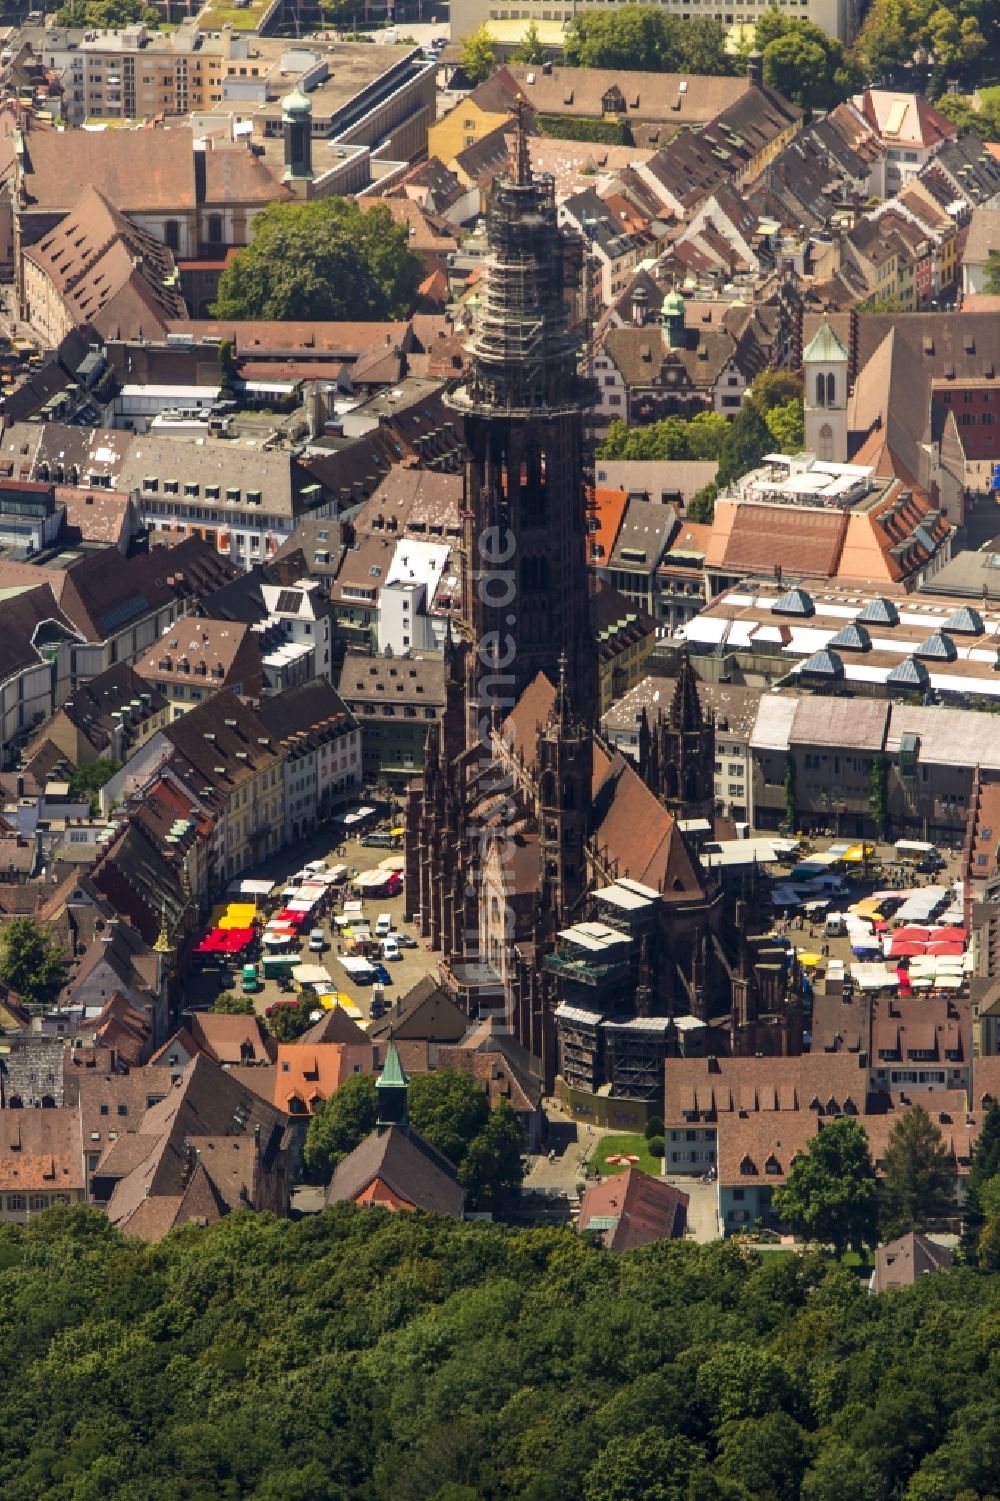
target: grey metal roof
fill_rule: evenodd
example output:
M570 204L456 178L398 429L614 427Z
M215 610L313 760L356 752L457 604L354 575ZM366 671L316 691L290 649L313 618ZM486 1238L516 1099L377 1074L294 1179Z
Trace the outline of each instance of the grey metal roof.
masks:
M827 643L828 647L859 651L867 651L871 649L871 638L866 628L856 622L851 622L844 627Z
M881 596L877 596L868 602L856 617L857 621L883 625L894 625L898 623L898 612L893 602Z
M956 645L944 631L940 630L935 632L916 648L914 653L916 657L928 660L945 661L954 661L958 655Z
M813 654L803 665L801 671L808 674L832 677L844 677L844 666L842 660L837 653L828 649L823 649Z
M929 681L928 671L924 665L911 656L905 659L888 674L887 683L896 686L919 687L926 687Z
M944 623L944 629L962 634L970 634L979 635L984 633L984 624L981 616L977 610L967 606L962 606L955 610Z
M812 616L815 612L815 608L810 595L802 588L791 588L775 602L772 608L772 613L800 616Z

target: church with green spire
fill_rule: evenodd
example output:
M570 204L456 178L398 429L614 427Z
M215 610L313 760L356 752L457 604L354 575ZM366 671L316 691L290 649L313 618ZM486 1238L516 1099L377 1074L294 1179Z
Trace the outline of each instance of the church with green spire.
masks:
M465 1193L458 1183L455 1166L410 1125L408 1110L408 1079L395 1041L389 1039L381 1073L376 1082L378 1113L374 1131L338 1164L326 1193L326 1205L348 1201L366 1207L386 1209L393 1212L421 1210L460 1218L463 1214Z

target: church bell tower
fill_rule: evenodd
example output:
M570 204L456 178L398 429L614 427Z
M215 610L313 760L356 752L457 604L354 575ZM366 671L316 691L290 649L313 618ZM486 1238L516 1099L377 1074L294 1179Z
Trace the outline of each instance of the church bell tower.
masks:
M507 709L541 670L556 684L563 654L569 693L576 713L589 727L596 714L596 654L591 637L586 556L586 515L582 460L584 408L592 401L589 385L577 372L580 339L569 327L567 302L581 282L582 244L558 227L553 177L532 172L523 124L519 117L509 168L496 182L487 218L488 253L482 305L470 345L471 369L467 383L450 400L463 417L467 455L463 542L463 629L471 648L468 687L470 740L490 701L486 683L501 684Z

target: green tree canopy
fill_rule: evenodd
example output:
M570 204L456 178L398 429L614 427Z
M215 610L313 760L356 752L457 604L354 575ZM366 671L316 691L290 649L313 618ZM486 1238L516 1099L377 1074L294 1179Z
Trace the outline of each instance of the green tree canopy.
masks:
M458 1172L458 1179L478 1209L498 1211L509 1205L519 1192L523 1175L522 1155L525 1149L524 1134L508 1101L502 1100L490 1112L486 1122L469 1143Z
M519 1228L342 1205L290 1222L265 1214L233 1213L208 1228L188 1223L152 1246L120 1235L104 1214L79 1204L33 1214L28 1225L0 1224L0 1341L5 1379L0 1390L0 1501L557 1501L984 1501L995 1496L1000 1414L990 1378L1000 1306L1000 1280L961 1268L924 1277L913 1288L871 1298L858 1278L819 1255L770 1260L731 1242L662 1242L622 1255L591 1245L568 1226Z
M623 5L606 14L595 10L580 11L574 18L566 32L565 59L568 66L655 72L688 72L726 75L733 71L734 61L725 48L726 32L721 22L699 17L687 21L653 6Z
M759 373L750 384L746 399L754 404L763 417L771 410L785 406L792 401L802 401L803 387L800 379L788 371L773 369L768 369Z
M977 1261L980 1268L993 1272L1000 1270L1000 1173L982 1183L978 1191L980 1208L983 1218L977 1244Z
M846 58L842 44L813 23L802 18L788 17L776 8L772 8L756 23L755 42L762 55L765 82L803 108L830 108L845 99L861 82L857 68Z
M942 1133L922 1106L916 1105L902 1115L890 1132L883 1167L881 1226L884 1239L892 1239L911 1230L922 1231L947 1217L954 1209L953 1186L954 1170L943 1144Z
M14 990L30 1010L39 1011L53 1004L66 983L69 971L69 961L44 924L31 917L19 917L0 927L0 981Z
M1000 100L992 96L980 98L978 110L972 96L959 94L945 94L935 101L934 106L937 111L958 126L962 135L973 134L986 143L1000 141Z
M94 761L77 767L72 773L70 779L70 794L72 799L81 800L85 798L89 801L91 814L96 815L100 809L99 791L121 767L121 762L108 758L99 758Z
M480 1083L469 1073L444 1069L413 1076L410 1080L408 1095L409 1118L413 1126L457 1167L461 1166L471 1142L486 1126L490 1113L489 1099Z
M748 472L759 466L765 454L773 448L774 440L770 430L754 403L745 401L729 427L719 455L719 467L716 482L720 489L734 482Z
M270 1014L262 1018L265 1027L278 1043L293 1043L312 1025L311 1016L316 1007L313 1002L303 999L297 1004L276 1004Z
M719 458L731 426L722 414L706 410L687 420L678 416L671 416L640 427L629 427L622 418L613 421L604 440L597 450L597 457L615 459L687 459L710 460Z
M423 273L422 261L409 250L406 227L394 225L389 209L382 203L364 212L353 199L323 197L305 203L271 204L254 220L253 242L234 256L220 278L214 316L221 318L286 321L291 320L329 321L404 317L410 314Z
M710 524L714 517L714 507L718 494L718 487L715 483L711 483L695 493L689 502L685 513L688 520L695 523Z
M496 47L488 28L484 23L476 31L461 39L460 56L461 69L472 84L480 83L490 76L496 65L497 58Z
M946 76L975 80L977 66L992 46L993 60L997 59L997 27L1000 23L1000 3L996 0L917 0L874 0L851 52L868 79L901 80L912 68L917 52L933 56L932 82L941 83Z
M516 62L528 65L542 63L547 55L546 50L540 39L537 24L532 20L525 30L521 40L513 54L513 58Z
M347 1077L337 1090L317 1106L308 1127L303 1154L303 1163L309 1181L327 1183L339 1161L356 1147L374 1129L378 1114L376 1080L373 1074L356 1074Z
M785 1184L774 1189L773 1203L776 1214L797 1234L823 1244L831 1244L839 1260L848 1247L860 1251L877 1243L877 1195L875 1173L864 1128L850 1117L840 1117L823 1126L791 1164Z
M1000 295L1000 251L989 251L985 271L984 291L992 295Z
M985 1219L981 1196L984 1185L1000 1173L1000 1106L994 1104L986 1115L972 1158L969 1173L966 1180L962 1230L960 1245L963 1259L972 1266L978 1264L979 1242Z
M70 0L56 12L56 21L59 26L82 28L90 27L107 30L118 30L136 22L141 22L149 29L157 29L160 22L160 14L154 6L147 5L143 0Z
M250 1016L254 1014L255 1010L252 997L231 991L223 991L216 998L211 1009L213 1013Z
M784 403L770 408L764 415L764 420L771 436L774 447L781 453L792 455L802 452L804 445L804 412L801 398L794 398Z

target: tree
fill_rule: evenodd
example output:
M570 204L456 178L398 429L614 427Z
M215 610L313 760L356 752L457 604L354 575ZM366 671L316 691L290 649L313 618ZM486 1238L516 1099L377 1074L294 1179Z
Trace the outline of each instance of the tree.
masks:
M87 28L94 27L105 30L119 30L136 22L142 22L148 29L155 29L159 26L160 16L158 11L143 0L70 0L57 11L56 21L59 26Z
M108 758L99 758L94 761L77 767L72 773L70 779L70 798L81 802L86 797L89 802L91 814L96 816L100 809L99 791L121 768L121 762Z
M211 1009L213 1013L222 1014L251 1016L255 1014L255 1010L252 997L230 991L223 991L216 998Z
M877 0L869 12L854 45L852 54L868 78L889 81L900 75L911 62L917 41L909 32L904 18L902 0Z
M424 272L421 259L409 250L407 228L394 224L389 210L383 203L363 212L355 201L337 197L323 197L303 203L271 203L255 218L252 244L237 252L220 278L214 315L230 319L336 321L345 318L367 320L407 316L411 310Z
M695 415L686 425L687 457L693 460L711 460L718 459L729 431L729 421L723 414L713 411L705 411Z
M984 1185L1000 1173L1000 1105L993 1105L986 1116L973 1154L965 1187L962 1230L960 1243L963 1259L970 1265L978 1265L980 1236L984 1226L985 1216L981 1196Z
M541 41L536 23L532 20L523 33L520 43L513 53L513 58L516 62L528 65L535 64L540 64L546 59L546 50Z
M985 277L984 290L991 295L1000 295L1000 251L989 251L985 271Z
M53 1004L66 983L69 972L69 960L41 922L31 917L17 918L0 928L0 981L15 991L30 1010L39 1011Z
M630 428L622 418L613 421L603 442L597 449L597 457L616 459L678 459L709 460L718 458L729 435L730 424L722 414L705 410L687 421L676 414L639 427Z
M756 25L755 42L762 55L765 82L804 108L831 107L847 98L860 81L856 68L845 56L841 42L827 35L818 25L800 18L787 18L775 8L765 14Z
M303 1164L308 1179L313 1182L328 1182L339 1161L357 1146L374 1129L378 1115L376 1080L373 1074L349 1075L334 1093L318 1104L309 1123L303 1153Z
M888 831L889 820L888 797L888 767L885 759L881 752L876 751L873 755L871 764L870 803L872 818L879 836L885 838Z
M995 1271L1000 1270L1000 1173L984 1182L979 1190L980 1209L983 1215L983 1223L979 1235L977 1246L977 1264L984 1270Z
M685 514L687 519L694 523L710 524L714 516L714 506L718 493L718 487L715 483L711 483L695 493L687 505Z
M971 134L986 142L994 142L1000 139L1000 99L980 97L978 109L974 103L972 95L946 94L935 101L935 109L959 127L961 134Z
M783 781L785 810L785 820L790 830L794 830L797 820L797 813L796 764L792 754L787 754Z
M473 1075L455 1070L444 1069L417 1075L410 1080L408 1096L409 1118L415 1129L450 1160L457 1168L461 1166L470 1144L486 1125L489 1118L490 1108L486 1092Z
M890 1131L885 1155L882 1190L882 1234L884 1239L893 1239L912 1230L924 1231L929 1225L946 1217L953 1208L953 1168L943 1144L942 1133L921 1105L916 1105L903 1114Z
M651 1427L633 1435L613 1436L587 1471L583 1488L584 1501L688 1501L690 1476L707 1459L704 1451L684 1437L665 1437L658 1428Z
M771 409L783 406L792 401L801 401L803 393L802 381L788 371L767 369L758 374L750 385L745 400L752 402L764 418Z
M720 489L734 482L746 473L759 466L762 459L773 447L773 440L769 428L753 402L744 402L729 428L722 445L719 457L719 467L716 482Z
M502 1099L491 1112L484 1126L470 1141L458 1171L458 1181L467 1191L477 1209L497 1211L508 1205L519 1193L524 1170L522 1156L525 1148L524 1133L508 1102Z
M801 398L794 398L780 405L772 407L766 412L764 420L777 450L782 453L792 455L802 451L804 444L804 416Z
M462 39L460 50L460 67L471 83L476 84L480 83L490 76L496 65L497 58L496 47L488 28L484 22L475 32Z
M276 1004L269 1014L262 1018L264 1025L272 1037L279 1043L294 1043L312 1024L313 1005L300 1001L290 1003Z
M564 52L567 66L633 71L727 74L733 71L734 61L726 49L726 30L720 22L702 17L683 22L680 17L662 12L657 6L623 5L608 14L595 11L582 11L577 14L567 30Z
M849 1246L858 1251L877 1242L877 1193L875 1173L864 1128L850 1117L840 1117L823 1126L791 1164L785 1184L774 1189L773 1204L776 1215L797 1234L814 1241L832 1244L838 1260Z

